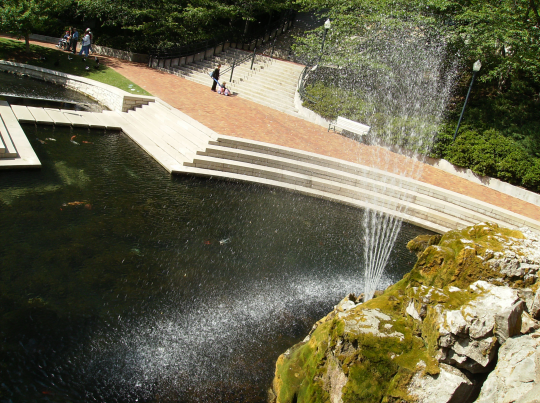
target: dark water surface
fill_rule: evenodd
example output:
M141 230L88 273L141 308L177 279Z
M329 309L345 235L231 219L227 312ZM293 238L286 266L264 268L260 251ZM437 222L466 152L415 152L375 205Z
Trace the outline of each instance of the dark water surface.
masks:
M95 112L101 112L103 107L94 100L78 92L24 75L13 74L5 72L0 72L0 100L4 100L12 104L23 105L47 108L53 108L88 111Z
M119 133L27 126L23 127L44 167L37 171L0 171L0 402L264 402L278 355L307 335L311 326L349 292L361 293L363 281L361 210L265 187L181 176L170 176L127 137ZM416 258L405 249L406 241L426 231L404 223L382 287L400 279L411 268Z

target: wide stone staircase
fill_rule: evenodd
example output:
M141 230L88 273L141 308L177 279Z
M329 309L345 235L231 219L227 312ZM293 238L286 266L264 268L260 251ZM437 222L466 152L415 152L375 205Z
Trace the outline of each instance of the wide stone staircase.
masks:
M17 121L39 124L67 125L93 128L120 129L165 168L169 173L196 175L277 187L307 195L361 208L367 208L385 213L430 230L441 233L487 221L511 228L528 227L540 234L540 222L510 211L467 196L409 178L367 166L300 150L243 138L221 135L159 99L155 101L127 112L107 111L100 113L57 110L57 117L52 110L36 108L0 105L0 115L8 130L19 132L29 146L28 142ZM0 167L10 159L0 158ZM18 152L24 151L25 144Z
M408 178L362 165L303 151L240 138L218 135L216 139L211 141L204 151L198 151L192 162L184 163L183 172L201 175L253 182L284 188L308 195L362 208L370 208L399 217L405 221L441 233L485 221L494 222L506 227L516 228L527 226L537 232L540 231L540 222L472 198Z
M230 48L225 51L208 59L190 63L180 66L173 66L165 69L174 74L209 87L213 84L209 75L218 64L222 64L220 82L225 82L233 94L271 108L294 116L298 116L297 110L294 105L294 99L300 74L305 66L296 63L274 59L267 56L257 54L254 60L249 56L254 53ZM233 63L235 63L232 79L230 79ZM242 60L243 63L235 64Z

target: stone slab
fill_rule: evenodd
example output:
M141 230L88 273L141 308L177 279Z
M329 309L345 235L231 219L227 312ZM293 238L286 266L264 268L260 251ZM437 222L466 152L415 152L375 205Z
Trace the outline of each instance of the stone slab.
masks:
M2 116L2 109L0 109L0 136L2 139L2 143L4 147L4 152L3 150L2 158L13 158L18 157L18 153L16 148L12 140L8 130L4 122L4 118ZM9 115L5 118L9 121ZM6 106L1 103L0 101L0 106ZM4 114L8 111L4 110Z
M101 114L100 119L106 126L107 131L108 130L122 130L122 124L123 120L120 120L119 116L120 112L107 111L103 111Z
M61 111L64 115L71 123L74 127L89 127L89 123L84 118L81 114L81 113L77 111L65 110L61 110Z
M17 157L18 155L17 151L14 145L7 129L1 116L0 117L0 133L1 143L2 149L0 157L3 158Z
M53 119L51 118L43 108L33 107L28 107L28 111L32 114L37 124L40 124L53 125L54 123Z
M35 119L31 112L30 112L26 106L16 105L12 105L11 108L12 110L19 122L24 123L35 123Z
M150 117L156 118L160 120L160 127L166 132L178 138L183 138L187 141L183 143L194 152L203 148L208 144L208 136L201 134L200 130L186 122L178 118L174 115L160 108L153 103L144 107L138 112Z
M169 172L176 170L181 168L182 164L168 154L146 135L145 131L138 126L135 122L129 120L126 113L112 112L113 114L117 114L116 120L121 126L123 132L140 146L144 150Z
M103 121L102 117L102 113L89 112L85 111L81 111L77 112L88 122L90 128L95 129L105 129L107 128L107 124Z
M135 111L129 111L125 118L143 130L146 136L150 139L164 152L176 160L181 165L183 162L190 161L195 154L185 147L184 142L178 140L162 130L158 120L145 118Z
M42 166L30 143L20 125L18 120L11 107L4 101L0 101L0 115L15 147L19 157L9 158L4 158L0 159L0 168L37 168Z
M63 126L71 126L71 121L65 117L65 116L60 110L51 108L44 108L44 110L53 121L54 125Z

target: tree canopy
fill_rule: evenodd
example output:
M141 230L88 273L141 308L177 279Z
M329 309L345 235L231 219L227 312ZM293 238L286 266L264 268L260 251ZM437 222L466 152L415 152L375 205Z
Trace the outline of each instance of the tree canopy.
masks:
M166 48L215 37L229 31L233 25L243 28L247 22L256 20L259 15L280 11L290 8L293 4L292 0L254 0L232 1L207 0L93 0L78 0L77 4L80 13L84 14L86 19L96 19L105 32L109 30L111 35L121 35L123 43L129 43L132 47L141 48L148 47L149 43L156 47ZM138 38L139 42L132 43L134 38ZM115 37L109 40L114 41Z
M539 191L538 171L540 150L540 0L420 0L413 2L406 0L297 0L303 9L316 11L323 19L330 18L332 25L326 36L322 26L299 38L295 50L314 64L320 62L327 69L332 69L332 80L319 73L319 82L308 89L312 97L317 96L322 101L312 107L329 118L335 118L339 113L372 125L380 132L392 131L385 136L392 144L408 142L419 125L437 133L436 140L431 149L434 155L468 167L480 174L486 174ZM472 75L472 65L477 59L482 62L465 115L464 126L456 142L452 143L452 137ZM446 104L438 124L435 112L437 99ZM415 98L415 89L427 88L428 102L423 104L424 97ZM443 61L438 66L422 58L422 53L426 56L433 54ZM450 97L434 97L433 92L443 93L450 88ZM409 66L397 60L402 56L410 61ZM402 69L411 69L402 77ZM417 114L410 111L418 105ZM326 42L321 53L323 36ZM437 74L439 82L434 85ZM450 81L439 78L450 77Z
M507 83L507 79L517 74L523 74L540 82L540 29L539 0L502 0L495 2L488 0L421 0L413 2L406 0L297 0L304 9L317 10L332 20L331 36L336 43L344 43L361 39L368 29L379 26L389 29L393 26L406 24L420 30L438 32L459 54L461 59L469 64L478 59L482 60L486 74L482 74L481 81L496 80L499 90ZM309 45L311 39L315 44L320 43L320 28L304 41L304 45ZM338 58L344 56L332 48L330 52L324 54L330 63L335 62L334 57ZM315 52L320 46L313 45L311 52Z
M71 0L0 0L0 30L6 32L25 37L27 52L29 49L29 37L30 33L37 32L44 29L49 25L54 25L57 21L56 16L58 12L67 7L71 2Z

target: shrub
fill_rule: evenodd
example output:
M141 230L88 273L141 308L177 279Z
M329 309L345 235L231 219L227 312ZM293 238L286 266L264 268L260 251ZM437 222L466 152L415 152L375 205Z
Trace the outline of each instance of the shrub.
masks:
M461 132L456 141L446 148L446 159L456 165L469 168L474 172L480 175L494 177L515 185L521 185L536 191L540 182L540 160L532 157L515 141L504 136L493 128L480 132L476 130L469 129Z

